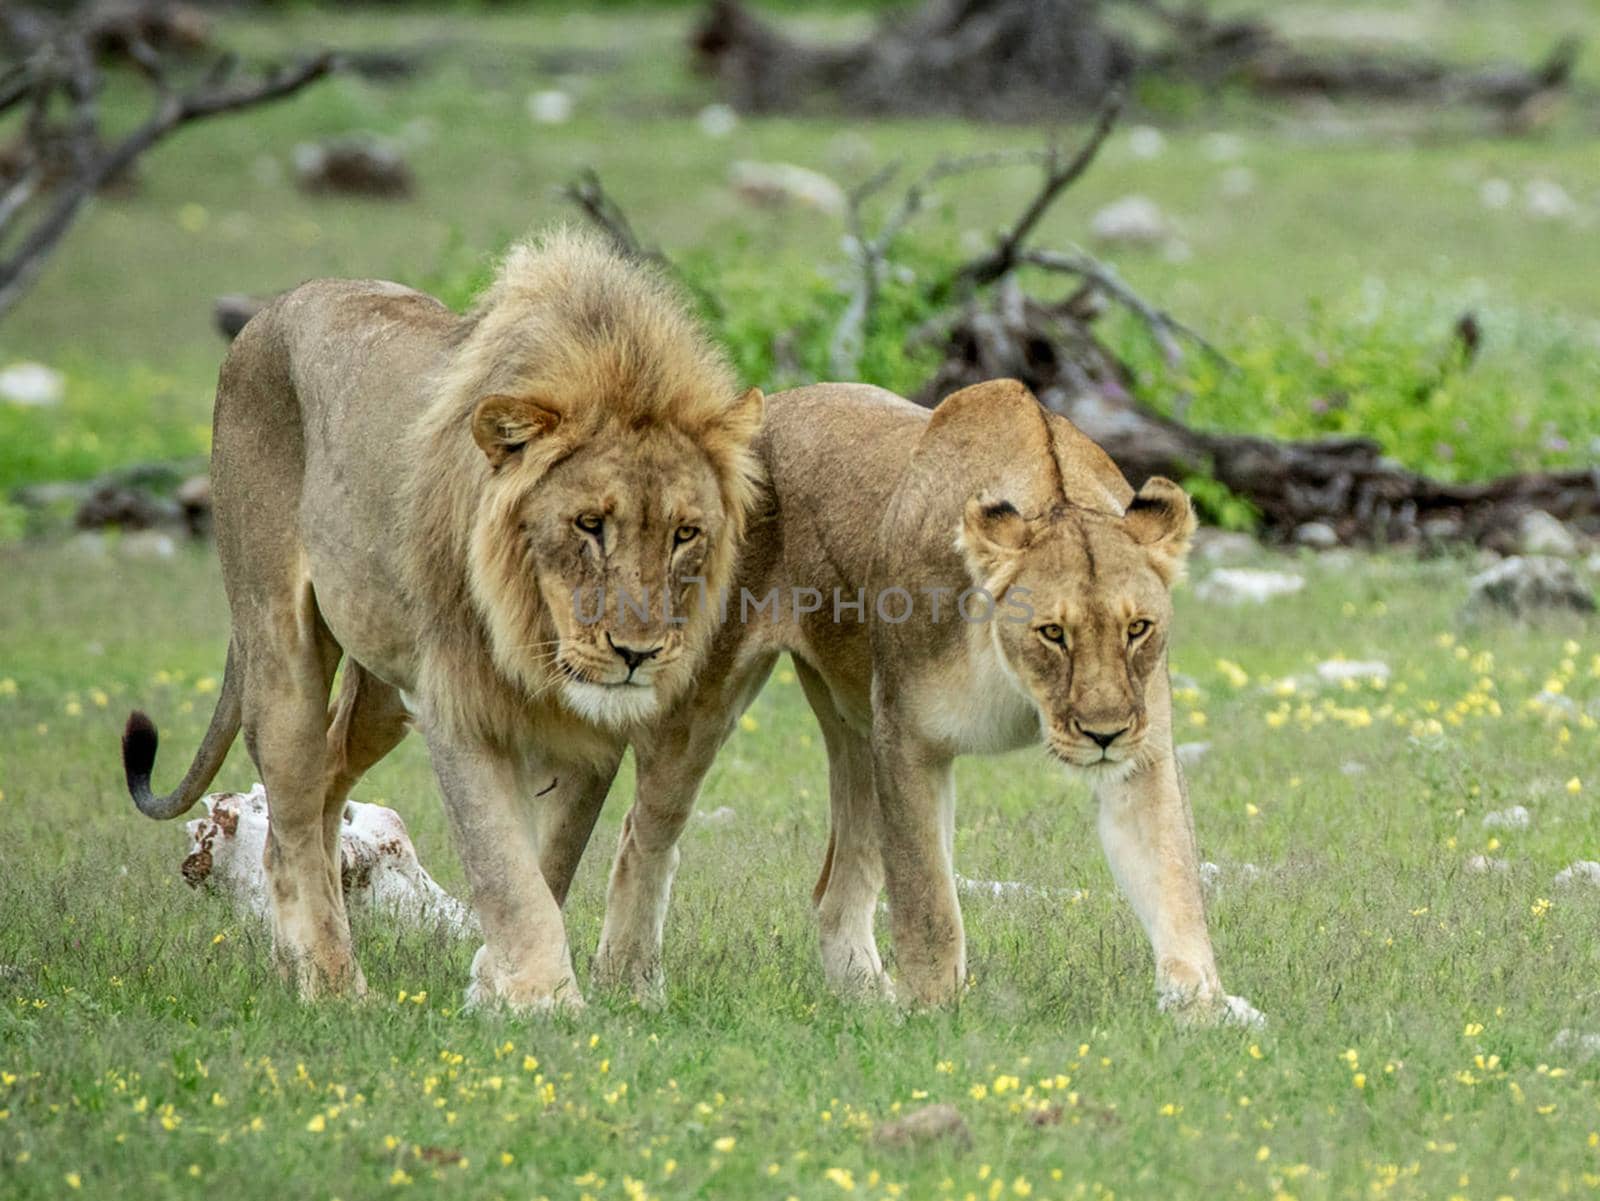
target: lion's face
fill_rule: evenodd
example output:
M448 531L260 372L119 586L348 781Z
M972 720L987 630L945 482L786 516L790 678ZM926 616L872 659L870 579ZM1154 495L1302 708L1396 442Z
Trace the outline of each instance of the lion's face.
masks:
M1137 767L1151 728L1147 697L1154 683L1163 679L1172 615L1170 588L1180 571L1194 520L1186 496L1174 483L1160 478L1149 480L1122 518L1069 506L1028 520L1007 502L975 497L968 507L960 542L976 581L1000 599L993 627L998 649L1014 679L1037 708L1049 753L1073 767L1121 774Z
M715 475L705 457L675 431L657 430L626 442L588 448L556 465L529 495L522 510L532 568L554 621L556 645L549 650L565 696L577 711L609 725L650 715L657 707L684 673L688 616L699 608L709 553L730 534Z
M706 438L663 423L633 428L612 427L569 448L549 438L536 455L525 453L542 431L500 421L478 436L495 470L474 545L479 559L474 585L491 626L497 657L535 688L555 687L574 711L599 724L619 729L650 717L688 685L708 638L716 594L727 577L742 523L728 486L728 464L718 461ZM753 434L762 404L754 389L734 417Z

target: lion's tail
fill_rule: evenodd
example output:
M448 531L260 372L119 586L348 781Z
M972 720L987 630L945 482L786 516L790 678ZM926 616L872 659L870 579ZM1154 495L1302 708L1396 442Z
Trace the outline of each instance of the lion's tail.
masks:
M154 795L151 790L151 777L158 745L156 726L144 712L136 710L129 717L122 739L122 758L128 789L139 810L151 819L166 820L181 816L202 796L220 769L240 728L241 720L241 684L233 650L230 646L220 692L207 732L195 757L178 788L165 796Z

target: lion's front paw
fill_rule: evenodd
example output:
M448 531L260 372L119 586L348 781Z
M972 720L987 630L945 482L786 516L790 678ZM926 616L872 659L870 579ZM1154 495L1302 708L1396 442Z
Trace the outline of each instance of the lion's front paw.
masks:
M584 1008L584 1001L570 968L551 979L541 979L535 972L512 970L485 946L480 947L473 960L465 1000L467 1009L505 1007L520 1013L536 1014L561 1009L576 1013Z

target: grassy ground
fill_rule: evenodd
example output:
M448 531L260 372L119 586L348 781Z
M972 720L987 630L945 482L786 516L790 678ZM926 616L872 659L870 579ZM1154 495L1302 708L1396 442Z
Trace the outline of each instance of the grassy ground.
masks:
M263 930L181 882L182 830L137 819L122 789L115 746L128 707L147 706L165 732L161 779L171 780L202 733L220 669L228 619L209 550L152 563L74 543L0 545L0 1196L312 1196L953 1198L1215 1196L1545 1198L1600 1189L1600 1068L1554 1042L1560 1030L1600 1032L1600 896L1553 888L1558 869L1600 854L1600 626L1575 619L1531 629L1462 618L1467 563L1380 558L1305 564L1313 589L1242 614L1180 597L1182 737L1214 744L1191 777L1203 854L1222 868L1211 914L1225 981L1270 1015L1266 1031L1180 1034L1154 1013L1147 945L1100 859L1087 795L1035 753L961 764L958 864L964 875L1060 892L966 900L974 985L958 1012L913 1016L839 1004L823 990L807 898L826 832L824 756L792 676L779 673L713 771L699 810L733 809L731 821L691 823L667 941L668 1006L655 1013L600 995L581 1018L527 1023L459 1014L471 944L358 923L369 1002L300 1008L269 971ZM495 48L499 66L473 75L459 46L440 70L401 90L340 79L282 107L189 131L153 155L136 194L103 200L0 332L0 362L37 357L68 371L69 397L60 411L0 410L0 488L203 451L219 346L207 326L210 298L223 291L271 291L315 274L375 274L452 287L495 245L561 212L549 190L592 163L647 231L675 253L715 256L735 282L812 280L838 256L839 225L815 214L744 209L725 186L731 160L782 158L855 181L883 160L1037 142L1042 130L805 119L742 123L728 139L706 138L693 116L713 93L678 67L682 14L343 17L297 11L281 24L241 22L229 34L260 54L315 40L365 47L460 35ZM1390 346L1474 303L1487 318L1483 392L1428 402L1394 437L1456 440L1469 472L1514 460L1547 432L1581 446L1596 379L1591 237L1600 195L1588 113L1572 114L1541 140L1504 142L1446 114L1265 111L1226 99L1156 114L1167 149L1147 160L1121 135L1052 219L1052 239L1076 240L1094 207L1137 190L1180 220L1192 257L1120 256L1127 277L1246 357L1261 394L1200 393L1196 416L1300 432L1308 398L1383 375ZM1589 14L1584 2L1294 5L1281 18L1299 32L1380 35L1460 53L1530 58ZM294 142L355 126L405 139L421 180L415 203L387 205L303 198L284 174ZM423 859L448 888L462 887L422 747L408 742L356 791L404 813ZM927 240L952 252L1015 211L1032 184L1026 173L987 178L929 218ZM870 1125L935 1099L961 1108L975 1143L898 1153L873 1148ZM598 936L607 858L630 790L626 767L568 909L581 969ZM1542 222L1479 201L1488 179L1558 181L1581 205L1574 219ZM1389 662L1388 687L1312 688L1303 677L1332 655ZM535 127L523 99L548 85L574 92L573 122ZM1532 812L1527 830L1486 830L1483 816L1516 804ZM1243 165L1256 176L1248 197L1225 196L1222 173ZM254 775L239 750L218 786L248 787ZM1466 871L1475 854L1506 858L1504 874ZM860 22L828 12L804 19L825 32ZM1396 411L1360 406L1349 417L1362 429ZM1571 697L1575 709L1528 704L1542 690ZM1239 158L1221 159L1217 132L1237 137Z
M731 821L691 823L666 946L670 1000L660 1013L598 995L582 1018L526 1023L459 1014L471 944L357 924L371 1000L301 1009L270 972L263 930L179 880L183 831L136 818L115 769L118 722L134 702L150 707L166 731L163 778L177 772L207 719L226 630L225 607L205 553L131 570L92 556L26 548L4 552L0 700L0 1163L7 1197L59 1196L78 1183L97 1194L369 1197L415 1185L460 1196L887 1197L1259 1196L1548 1197L1600 1188L1600 1097L1595 1066L1552 1044L1561 1029L1600 1030L1600 896L1552 887L1557 869L1600 852L1593 807L1600 776L1600 638L1592 621L1527 629L1459 620L1465 565L1374 559L1361 572L1309 563L1309 592L1240 614L1182 595L1177 653L1182 737L1214 743L1192 778L1203 855L1223 869L1211 916L1226 982L1270 1014L1266 1031L1180 1034L1154 1013L1147 945L1099 857L1087 794L1035 753L961 763L958 867L969 878L1021 881L1058 895L966 900L974 985L958 1013L909 1017L836 1003L822 987L807 896L826 832L824 757L792 675L778 675L712 773L699 812L731 807ZM425 861L451 889L462 888L421 746L409 742L357 790L401 809ZM873 1149L870 1124L932 1100L956 1103L976 1143L903 1154ZM598 937L607 857L629 792L623 779L568 909L581 964ZM1392 665L1390 685L1316 690L1304 681L1316 661L1340 654ZM1483 815L1519 803L1533 814L1525 831L1485 830ZM1469 874L1463 861L1477 852L1507 858L1505 874ZM1528 707L1544 688L1572 698L1575 716ZM248 786L252 768L237 749L222 783Z

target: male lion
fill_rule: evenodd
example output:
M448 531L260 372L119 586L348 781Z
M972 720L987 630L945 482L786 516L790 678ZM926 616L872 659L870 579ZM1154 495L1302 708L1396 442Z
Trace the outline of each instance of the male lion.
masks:
M816 892L824 969L835 987L890 991L872 932L878 891L886 881L902 991L914 1004L942 1003L956 996L966 977L964 937L953 872L953 757L1038 745L1089 780L1098 800L1100 834L1113 871L1153 942L1159 1003L1189 1019L1258 1020L1253 1008L1221 987L1206 926L1189 805L1173 750L1166 648L1173 615L1169 589L1181 571L1194 521L1185 492L1168 480L1153 477L1135 494L1106 454L1065 419L1049 413L1016 381L995 381L959 391L930 414L885 391L859 385L819 385L774 396L758 446L774 491L769 522L750 530L724 625L695 689L638 743L638 795L620 836L596 974L644 990L658 981L661 930L677 853L674 844L716 750L782 651L789 653L824 735L830 763L831 838Z
M750 449L763 415L760 391L737 392L729 369L668 286L591 238L564 232L511 251L481 303L463 319L423 294L386 282L318 280L284 295L243 329L222 367L216 403L212 468L216 536L233 623L224 681L206 739L176 792L151 795L156 730L141 712L131 715L122 745L129 790L145 815L167 819L186 811L212 781L240 727L269 797L268 871L276 958L306 996L365 988L352 948L339 879L338 826L349 789L416 724L426 739L484 933L467 997L527 1007L580 1003L561 915L565 894L631 730L685 690L707 646L716 616L691 581L728 579L760 469ZM676 602L589 618L573 612L578 589L612 587ZM343 655L342 691L330 712L328 691ZM536 831L524 803L538 795Z

